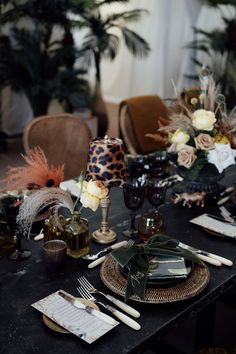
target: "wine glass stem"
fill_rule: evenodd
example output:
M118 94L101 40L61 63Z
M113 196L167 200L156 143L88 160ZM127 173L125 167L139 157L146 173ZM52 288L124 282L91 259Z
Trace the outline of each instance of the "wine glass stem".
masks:
M131 233L135 231L136 231L135 222L135 212L131 212L130 214L131 220L131 228L130 229Z
M16 235L16 251L19 253L21 253L22 249L21 242L21 236L20 235Z

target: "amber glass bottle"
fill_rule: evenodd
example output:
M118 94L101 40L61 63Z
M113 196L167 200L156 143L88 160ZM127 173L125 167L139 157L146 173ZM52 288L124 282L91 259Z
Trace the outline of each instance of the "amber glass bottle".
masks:
M85 255L89 252L89 231L88 224L87 220L81 218L80 213L75 211L72 216L70 221L65 227L65 236L67 244L67 255L71 256L72 257L77 258L81 257Z

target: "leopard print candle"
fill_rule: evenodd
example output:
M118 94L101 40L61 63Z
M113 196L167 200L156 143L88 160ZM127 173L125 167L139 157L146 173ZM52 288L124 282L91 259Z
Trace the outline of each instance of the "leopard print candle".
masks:
M111 187L120 185L124 178L125 171L124 158L124 152L123 143L121 139L115 138L96 138L91 141L90 146L88 160L86 178L88 180L90 179L103 181L106 186Z

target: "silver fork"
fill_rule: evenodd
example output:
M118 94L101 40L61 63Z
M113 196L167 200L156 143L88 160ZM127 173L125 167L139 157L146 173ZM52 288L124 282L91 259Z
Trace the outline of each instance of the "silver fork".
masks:
M78 280L80 284L88 293L92 294L96 294L96 293L101 295L121 309L132 316L136 318L140 317L140 313L136 310L130 306L112 296L108 294L103 293L103 292L98 290L83 276L81 277L79 277Z
M93 296L82 286L78 287L77 288L78 291L82 297L100 305L121 321L130 327L135 330L140 330L141 327L140 324L135 321L126 315L121 312L117 310L113 307L104 303L99 301Z
M115 244L114 245L109 247L110 250L116 249L124 246L124 247L128 248L132 246L134 243L133 239L128 241L123 241L119 243ZM106 258L108 254L102 256L90 263L89 263L88 267L89 269L93 268L102 263ZM117 247L114 247L115 246Z

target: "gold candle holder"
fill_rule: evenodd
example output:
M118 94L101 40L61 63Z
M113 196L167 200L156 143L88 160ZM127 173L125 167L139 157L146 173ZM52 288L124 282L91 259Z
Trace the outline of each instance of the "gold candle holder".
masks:
M121 139L115 138L110 138L106 137L93 139L90 144L90 145L86 177L87 179L100 180L108 187L118 186L122 183L125 172L123 143ZM118 238L115 232L109 228L108 217L109 208L111 203L110 197L109 196L101 200L100 204L102 212L102 220L100 228L92 233L92 239L97 242L105 244L113 242Z
M102 212L102 220L100 229L97 230L92 233L92 239L97 242L105 244L108 243L114 242L117 238L117 236L115 232L109 228L108 217L109 208L111 203L110 198L109 196L105 197L107 198L101 199L100 204Z

